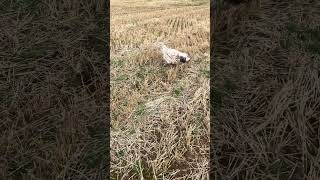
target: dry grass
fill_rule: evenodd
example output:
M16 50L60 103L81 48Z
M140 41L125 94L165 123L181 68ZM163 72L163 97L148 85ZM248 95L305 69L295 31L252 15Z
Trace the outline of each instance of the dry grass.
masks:
M320 179L320 155L319 151L320 125L320 79L319 74L320 53L319 49L320 45L319 12L320 6L318 1L304 1L300 0L286 1L261 0L260 9L255 8L249 9L243 5L226 10L217 20L217 25L213 41L214 45L212 70L214 75L212 79L213 109L211 125L213 131L212 162L212 168L217 179L313 179Z
M131 179L135 178L156 179L181 179L185 178L198 179L206 179L208 171L209 137L209 25L209 2L203 1L159 1L155 0L145 1L129 1L111 0L111 39L110 43L111 55L111 116L112 120L111 139L111 173L113 179ZM151 47L157 41L166 41L169 46L189 53L192 59L190 63L172 67L163 66L164 61L158 51Z
M0 6L0 111L0 179L102 179L106 176L107 154L107 139L106 112L108 72L106 68L107 64L105 60L105 46L107 41L101 40L106 38L105 30L106 18L98 12L106 12L105 1L94 0L86 1L53 1L49 0L41 1L32 0L28 1L1 1Z

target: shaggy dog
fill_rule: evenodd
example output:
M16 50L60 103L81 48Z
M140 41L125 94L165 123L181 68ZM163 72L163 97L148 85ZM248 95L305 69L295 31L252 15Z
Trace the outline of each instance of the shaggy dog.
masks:
M163 57L167 64L172 64L185 63L189 61L190 59L190 58L187 53L183 53L177 50L169 48L163 43L156 43L156 46L159 47L163 56Z

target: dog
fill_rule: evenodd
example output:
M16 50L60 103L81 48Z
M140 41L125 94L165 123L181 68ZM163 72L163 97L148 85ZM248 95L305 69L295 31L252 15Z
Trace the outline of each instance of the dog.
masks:
M169 48L163 43L157 43L156 46L159 47L160 47L161 52L163 56L163 57L167 64L171 64L186 63L191 59L188 54L181 52L175 49Z

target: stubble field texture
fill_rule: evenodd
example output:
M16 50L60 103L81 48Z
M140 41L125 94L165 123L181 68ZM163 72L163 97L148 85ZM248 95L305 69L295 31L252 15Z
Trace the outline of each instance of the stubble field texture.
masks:
M205 179L208 173L209 147L209 71L210 58L209 54L210 8L209 1L181 1L137 0L129 1L111 0L111 17L110 21L111 31L110 39L111 73L111 139L110 143L111 149L111 173L112 179L183 179L187 178L196 179ZM168 46L188 53L191 57L190 63L174 66L165 66L160 51L153 47L154 42L165 42Z
M105 54L108 40L107 27L108 20L105 14L109 8L106 1L98 0L60 1L47 0L41 1L32 0L28 1L12 0L0 2L0 179L105 179L107 173L108 155L107 119L108 95L108 66Z
M248 180L273 179L299 180L303 179L314 180L320 178L320 153L319 149L320 129L320 83L320 42L320 2L309 0L251 0L252 4L244 3L222 8L216 22L215 31L211 42L213 53L211 87L213 105L211 126L213 131L212 140L212 147L211 169L217 179L244 179Z

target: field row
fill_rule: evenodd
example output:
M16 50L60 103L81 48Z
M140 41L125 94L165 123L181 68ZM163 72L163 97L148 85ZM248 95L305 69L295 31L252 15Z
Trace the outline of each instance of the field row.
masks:
M156 41L164 41L171 42L171 44L188 47L193 47L194 52L201 49L201 44L209 44L209 7L201 8L188 12L189 7L187 7L184 14L180 14L178 11L170 15L164 15L164 12L144 13L138 16L130 17L130 20L123 17L114 18L111 22L111 51L113 52L125 48L139 48L148 47ZM149 17L147 19L143 19L143 17ZM151 15L154 18L149 18Z

